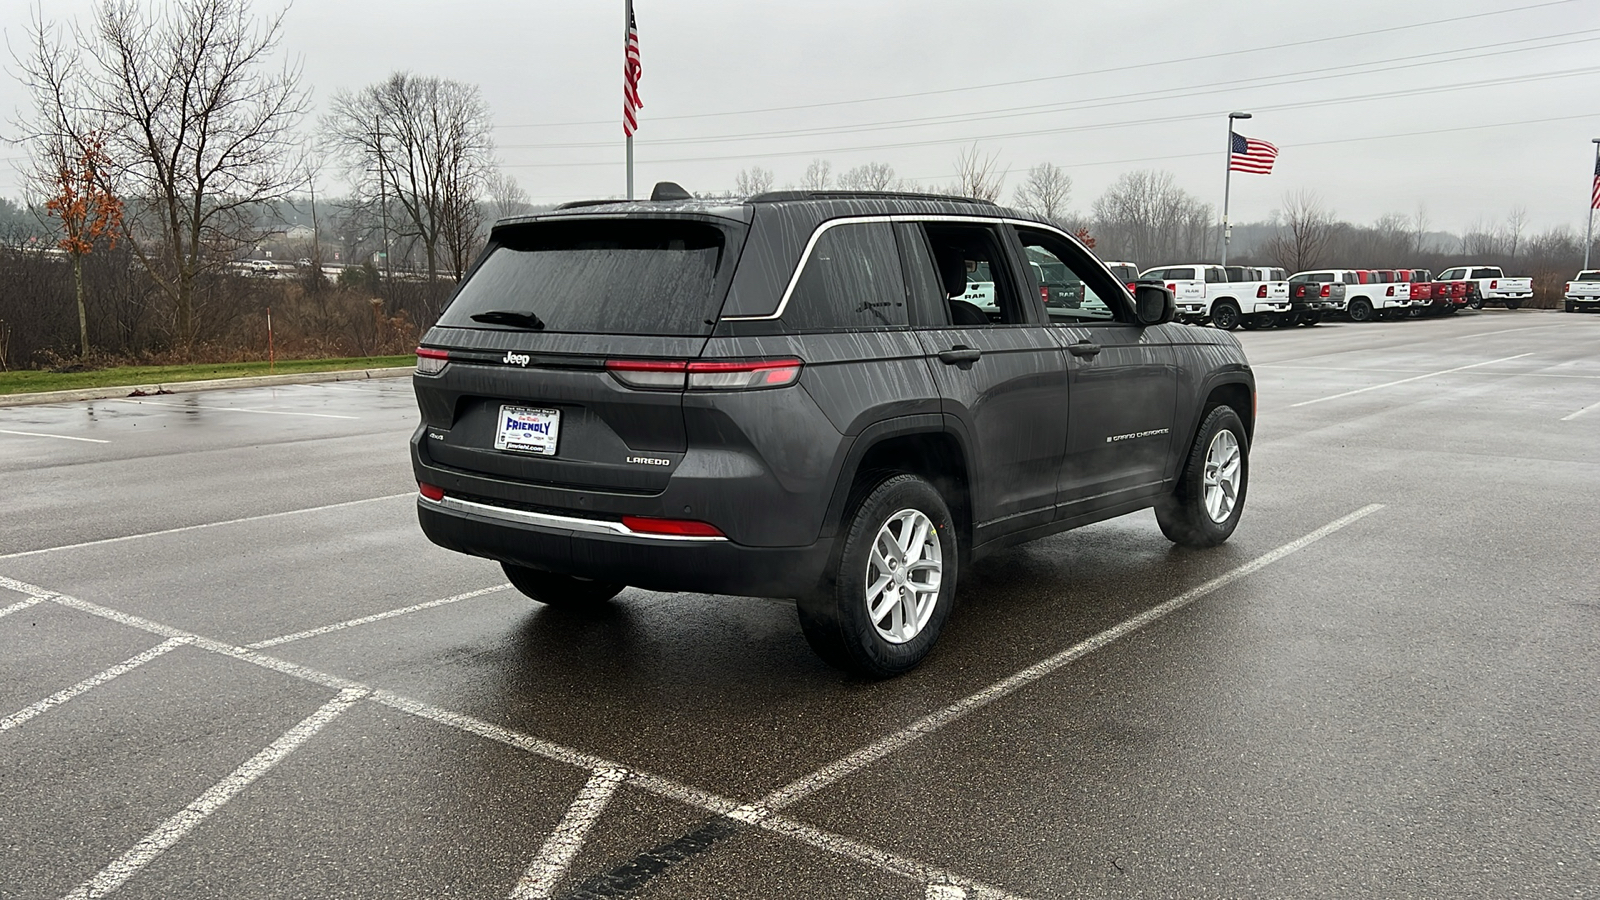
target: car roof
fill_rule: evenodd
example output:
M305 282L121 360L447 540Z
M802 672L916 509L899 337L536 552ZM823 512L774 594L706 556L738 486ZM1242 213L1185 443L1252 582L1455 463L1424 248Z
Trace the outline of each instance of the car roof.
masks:
M697 215L718 217L749 224L759 207L772 207L789 209L810 208L822 219L861 215L947 215L1019 219L1062 230L1061 226L1040 217L983 200L951 195L908 192L840 191L777 191L759 194L749 198L698 198L663 200L625 200L605 199L570 202L552 211L508 217L497 220L496 226L583 216L609 217L626 216Z

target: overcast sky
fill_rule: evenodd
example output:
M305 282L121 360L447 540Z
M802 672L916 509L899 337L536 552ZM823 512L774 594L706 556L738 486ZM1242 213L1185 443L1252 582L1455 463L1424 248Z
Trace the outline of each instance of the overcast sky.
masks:
M1526 206L1530 227L1584 226L1600 120L1600 0L1343 0L1331 3L1078 2L809 0L785 4L729 0L635 0L644 63L635 168L642 193L662 178L695 190L731 189L738 170L755 164L775 170L778 186L798 180L812 158L830 159L835 173L874 160L928 186L950 182L956 153L974 144L1009 168L1005 200L1030 166L1046 161L1065 167L1074 179L1072 208L1083 212L1121 172L1142 168L1169 169L1183 188L1220 207L1228 110L1254 112L1238 131L1276 143L1281 152L1274 175L1234 177L1233 221L1266 219L1290 190L1313 189L1342 218L1367 223L1388 211L1413 216L1421 203L1433 228L1459 231ZM362 87L400 69L479 84L493 110L501 160L538 203L619 194L624 182L621 124L622 1L300 0L289 12L282 50L300 63L319 112L336 89ZM20 48L31 2L0 0L6 40ZM26 103L9 60L0 87L0 108L8 112ZM87 15L88 0L49 0L46 13L57 20ZM18 197L16 149L5 149L0 194Z

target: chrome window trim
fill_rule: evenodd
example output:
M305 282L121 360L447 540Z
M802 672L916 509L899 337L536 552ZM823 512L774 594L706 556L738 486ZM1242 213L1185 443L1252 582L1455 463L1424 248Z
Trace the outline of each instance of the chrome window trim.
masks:
M652 540L679 542L727 542L727 537L666 535L642 533L630 529L621 522L566 516L515 509L468 501L446 495L443 499L437 501L419 496L419 502L456 512L480 515L511 522L592 534L612 535Z
M974 216L943 214L902 214L847 216L826 220L815 228L804 247L800 261L792 273L775 312L766 315L742 316L722 316L719 321L774 321L782 317L817 242L824 233L839 225L857 224L916 222L953 222L990 225L1011 225L1049 231L1079 246L1104 272L1113 282L1122 283L1100 259L1074 236L1057 227L1045 223L1012 217L994 216Z

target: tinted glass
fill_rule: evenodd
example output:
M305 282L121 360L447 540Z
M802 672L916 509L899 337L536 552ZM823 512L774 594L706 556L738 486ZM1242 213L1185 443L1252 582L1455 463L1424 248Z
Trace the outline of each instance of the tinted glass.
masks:
M911 318L913 325L949 325L949 314L946 299L925 235L919 226L900 222L894 226L900 249L912 305Z
M786 325L799 330L866 329L907 325L904 281L893 232L888 223L848 223L828 229L815 242L782 318Z
M1113 274L1118 278L1125 282L1130 282L1135 280L1139 277L1136 267L1129 265L1114 265L1109 267Z
M1026 321L1021 302L997 234L991 226L947 225L943 223L928 223L924 225L937 265L954 265L957 259L965 269L966 285L964 293L949 299L952 306L964 303L976 308L987 317L989 324L1020 324ZM952 322L962 324L962 317L952 314Z
M1225 269L1227 276L1227 280L1231 282L1245 282L1256 280L1253 271L1245 267L1235 266L1230 266Z
M1600 281L1600 271L1592 271L1581 271L1576 281L1588 282Z
M514 327L476 322L471 316L492 311L530 313L543 323L542 331L666 335L710 334L717 311L716 279L724 245L723 231L709 224L685 221L641 220L571 220L534 223L497 230L486 256L441 316L443 326L482 328Z
M1496 269L1486 268L1474 269L1469 277L1474 279L1503 277L1500 271Z
M1071 324L1089 321L1109 321L1117 318L1117 310L1123 306L1117 282L1108 282L1088 258L1071 243L1047 231L1019 228L1018 235L1024 247L1049 319L1053 324Z
M1227 281L1226 273L1219 267L1206 267L1204 270L1204 280L1208 283L1221 283Z

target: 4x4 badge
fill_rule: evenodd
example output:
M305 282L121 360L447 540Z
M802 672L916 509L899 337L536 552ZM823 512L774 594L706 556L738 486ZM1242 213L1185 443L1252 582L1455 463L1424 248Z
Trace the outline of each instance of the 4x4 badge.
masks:
M514 364L525 367L531 362L531 356L526 354L519 354L514 352L508 351L502 361L504 364Z

